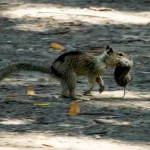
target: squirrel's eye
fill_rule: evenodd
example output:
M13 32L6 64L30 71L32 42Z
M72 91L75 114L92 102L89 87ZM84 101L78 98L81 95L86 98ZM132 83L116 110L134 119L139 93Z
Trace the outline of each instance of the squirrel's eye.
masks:
M122 52L121 54L119 51L118 56L124 56Z

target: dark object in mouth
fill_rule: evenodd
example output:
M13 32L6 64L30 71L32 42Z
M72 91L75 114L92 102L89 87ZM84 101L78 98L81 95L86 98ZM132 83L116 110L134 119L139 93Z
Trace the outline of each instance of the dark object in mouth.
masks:
M114 77L117 84L120 86L124 87L124 92L123 99L125 95L126 86L132 81L132 77L130 76L130 72L132 68L133 64L133 62L131 59L131 64L130 64L127 66L116 66L114 73Z

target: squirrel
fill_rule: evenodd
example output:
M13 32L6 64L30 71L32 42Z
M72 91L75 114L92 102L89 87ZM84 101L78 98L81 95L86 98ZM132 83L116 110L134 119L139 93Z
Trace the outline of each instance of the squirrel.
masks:
M130 64L130 60L129 56L124 53L116 51L108 45L107 45L104 51L100 55L96 56L93 55L85 52L77 51L72 51L61 54L51 65L46 65L40 66L29 63L24 63L20 62L9 65L4 68L0 73L0 80L4 79L6 77L12 73L18 71L24 70L29 71L38 71L44 73L49 74L60 81L62 89L62 91L61 95L65 97L69 97L73 99L77 98L75 94L76 80L77 76L87 76L90 88L88 90L84 92L85 95L89 93L94 87L96 82L98 83L100 88L99 91L100 93L104 91L104 83L101 77L106 70L111 67L120 66L127 66Z

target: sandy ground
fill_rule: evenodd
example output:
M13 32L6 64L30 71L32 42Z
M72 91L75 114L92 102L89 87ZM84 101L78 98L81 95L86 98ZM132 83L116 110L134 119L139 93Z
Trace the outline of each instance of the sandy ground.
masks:
M133 80L127 88L126 96L122 100L123 89L115 84L113 73L113 69L105 73L103 77L106 89L102 94L98 94L98 86L94 90L89 96L82 96L82 92L87 88L87 79L84 77L79 78L77 84L77 92L85 101L80 102L81 113L92 113L89 115L80 115L72 117L68 116L69 109L73 101L69 99L64 99L60 97L60 87L58 82L47 75L37 72L22 72L14 73L0 83L0 150L92 150L150 150L150 54L149 50L150 46L150 36L149 32L150 22L150 2L147 0L131 0L127 2L114 0L99 1L73 0L68 1L62 0L57 1L51 0L37 0L36 2L32 0L0 0L0 69L2 69L8 63L21 61L26 62L39 63L45 65L50 65L55 58L63 52L50 48L50 42L57 42L63 45L69 50L78 50L92 53L92 50L103 50L105 45L108 44L114 48L133 56L134 64L132 74ZM27 89L33 88L37 94L31 96L26 94ZM44 107L36 106L35 103L48 103L49 105ZM97 56L97 53L92 54Z

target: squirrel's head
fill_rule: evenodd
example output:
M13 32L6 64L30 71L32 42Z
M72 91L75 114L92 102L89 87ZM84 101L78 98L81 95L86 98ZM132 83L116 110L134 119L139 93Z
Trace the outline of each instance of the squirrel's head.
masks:
M111 67L116 66L131 66L132 68L133 62L132 60L131 57L124 53L114 50L113 49L113 48L108 45L107 45L105 49L106 59L107 64Z

